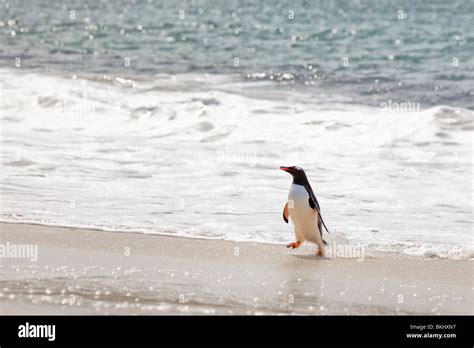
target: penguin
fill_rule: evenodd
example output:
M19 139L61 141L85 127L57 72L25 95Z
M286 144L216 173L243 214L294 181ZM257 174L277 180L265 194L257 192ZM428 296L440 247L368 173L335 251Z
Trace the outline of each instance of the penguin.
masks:
M320 206L303 169L296 166L287 167L282 165L280 169L292 175L293 181L288 196L288 200L283 209L283 218L286 223L291 219L294 225L296 241L288 244L287 247L295 249L299 247L303 241L314 243L318 246L317 256L325 256L324 245L328 243L322 238L322 224L325 228L328 233L329 233L320 213Z

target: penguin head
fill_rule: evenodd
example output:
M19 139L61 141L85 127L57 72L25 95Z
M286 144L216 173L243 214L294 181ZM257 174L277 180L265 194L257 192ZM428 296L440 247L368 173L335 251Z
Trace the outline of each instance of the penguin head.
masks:
M285 166L280 166L280 168L279 169L284 171L290 174L296 182L306 182L307 180L306 174L302 168L297 166L289 166L291 167Z

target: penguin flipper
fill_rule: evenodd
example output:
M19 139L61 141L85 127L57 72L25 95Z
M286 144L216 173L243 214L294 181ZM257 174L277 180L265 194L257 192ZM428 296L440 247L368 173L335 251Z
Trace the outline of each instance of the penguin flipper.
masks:
M311 208L314 209L320 210L320 206L315 194L314 193L310 185L308 184L304 186L309 196L309 203Z
M318 226L322 237L322 235L321 222L327 232L329 233L329 231L326 226L320 212L320 207L318 202L312 191L312 189L309 194L309 198L308 201L311 208L316 210L317 213L319 218L318 221Z
M286 203L283 210L283 215L282 213L284 221L287 223L289 222L288 220L289 214L288 207L288 203Z
M318 218L318 228L321 236L321 240L322 239L324 244L328 244L324 241L323 237L322 228L322 218Z

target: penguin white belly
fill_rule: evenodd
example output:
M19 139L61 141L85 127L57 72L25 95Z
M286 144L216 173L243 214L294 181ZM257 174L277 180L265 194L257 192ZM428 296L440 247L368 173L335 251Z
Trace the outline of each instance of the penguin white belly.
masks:
M318 226L318 216L316 211L309 206L309 195L304 186L292 184L289 194L288 199L289 216L295 227L295 231L297 240L305 240L322 246L323 244Z

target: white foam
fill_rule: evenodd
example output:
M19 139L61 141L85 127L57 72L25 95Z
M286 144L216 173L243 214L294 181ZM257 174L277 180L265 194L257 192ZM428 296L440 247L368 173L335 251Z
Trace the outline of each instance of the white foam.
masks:
M282 222L281 212L291 181L288 175L276 169L281 165L297 164L305 168L321 204L328 227L355 243L365 243L377 249L430 257L471 258L473 254L472 231L472 131L473 113L468 110L443 106L415 112L397 112L362 106L327 104L322 100L289 90L273 89L273 85L241 83L233 77L209 75L156 76L145 81L118 76L101 78L41 75L33 73L3 69L1 73L1 191L0 216L3 221L28 222L98 228L108 230L169 234L191 237L277 243L286 243L293 238L292 227Z

